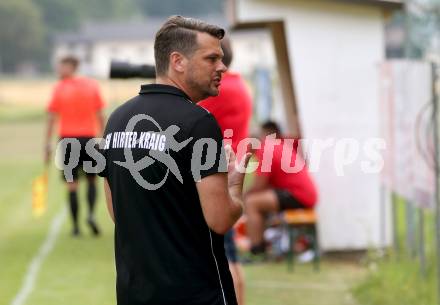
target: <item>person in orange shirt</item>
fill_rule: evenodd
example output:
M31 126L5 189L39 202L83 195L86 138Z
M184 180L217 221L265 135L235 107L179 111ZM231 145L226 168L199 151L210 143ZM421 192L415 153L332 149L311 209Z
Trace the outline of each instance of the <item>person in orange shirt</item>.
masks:
M85 145L92 138L94 138L101 134L104 123L104 118L102 112L104 105L97 83L91 79L75 76L79 63L78 59L72 56L68 56L61 59L57 66L57 73L60 79L53 91L52 97L47 108L48 115L47 122L47 131L45 143L45 164L49 162L52 150L50 143L55 123L58 123L58 135L60 139L71 138L77 139L81 145L81 149L77 166L72 171L73 181L69 181L64 177L67 185L71 215L73 225L72 236L80 236L80 231L78 221L78 217L79 207L77 194L79 171L82 167L84 161L95 161L85 152ZM95 204L97 195L95 181L96 174L91 173L87 173L88 190L87 195L89 211L88 215L87 222L93 234L97 237L100 232L94 216ZM71 144L67 144L64 161L69 160L72 147Z

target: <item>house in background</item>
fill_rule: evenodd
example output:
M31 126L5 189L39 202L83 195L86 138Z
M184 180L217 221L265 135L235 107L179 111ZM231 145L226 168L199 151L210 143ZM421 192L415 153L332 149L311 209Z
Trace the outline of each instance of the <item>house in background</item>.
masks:
M320 200L318 208L320 241L323 250L355 250L388 246L391 241L391 230L390 203L382 198L380 173L365 173L365 164L374 165L380 164L380 151L373 156L368 153L368 140L380 137L379 106L379 64L385 60L385 25L392 12L402 8L402 1L394 0L316 0L312 1L298 0L229 0L228 11L232 24L238 29L265 29L270 31L275 52L276 64L284 110L278 120L285 121L290 132L308 140L320 142L324 147L313 149L314 154L322 151L320 158L314 160L312 171L320 191Z
M52 60L54 62L61 57L68 54L77 56L81 61L81 73L100 78L108 78L111 60L126 61L135 64L154 64L154 36L165 19L151 19L106 23L87 23L76 32L58 34L55 38ZM274 69L275 65L272 47L270 42L271 38L267 31L257 29L230 33L235 56L232 68L248 76L252 74L254 69L259 68ZM207 16L205 20L222 26L227 29L228 27L224 18Z
M61 33L55 37L52 62L56 62L61 57L67 55L76 55L81 61L80 72L86 75L103 78L108 78L111 59L127 61L138 64L154 62L153 44L154 36L159 24L157 20L151 20L147 21L135 21L115 23L97 23L93 22L84 24L77 32Z

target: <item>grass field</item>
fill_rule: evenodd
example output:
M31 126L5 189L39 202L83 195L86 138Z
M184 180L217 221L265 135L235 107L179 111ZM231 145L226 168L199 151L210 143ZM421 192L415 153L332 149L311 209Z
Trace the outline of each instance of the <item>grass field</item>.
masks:
M437 297L437 283L435 243L435 224L434 211L430 210L424 210L425 217L424 226L425 237L426 267L425 274L421 273L419 257L410 255L406 242L405 205L402 199L399 199L395 205L398 213L398 232L400 243L400 249L397 253L391 250L386 257L371 260L371 265L375 266L367 275L354 291L356 298L364 305L429 305L438 304Z
M30 275L29 266L36 257L47 238L54 219L63 215L66 207L66 198L64 189L59 177L59 173L52 168L49 179L49 200L47 213L40 218L33 218L31 214L31 180L42 172L42 140L44 132L43 113L41 108L7 107L0 105L0 260L1 264L0 279L0 305L9 305L23 286L24 279ZM35 285L30 288L27 299L21 304L34 305L90 305L115 304L115 279L112 224L104 206L102 192L99 193L98 218L103 230L103 235L96 239L91 236L84 224L85 213L82 213L83 237L74 240L70 236L70 224L68 216L63 219L61 230L54 240L55 244L41 262L40 267L35 274ZM355 264L327 261L323 260L321 272L315 273L310 265L299 265L294 273L287 273L285 263L245 266L245 272L247 283L247 304L260 305L352 305L357 304L350 293L352 289L364 276L366 270ZM84 189L79 198L85 199ZM85 212L86 208L84 203L81 211Z
M8 79L0 79L0 105L13 105L15 109L18 106L31 106L40 108L44 107L50 98L53 87L55 83L55 79L30 79L26 80ZM98 81L100 86L102 95L104 99L109 104L114 104L131 98L133 94L139 91L139 84L146 81L144 80L111 80L103 79Z

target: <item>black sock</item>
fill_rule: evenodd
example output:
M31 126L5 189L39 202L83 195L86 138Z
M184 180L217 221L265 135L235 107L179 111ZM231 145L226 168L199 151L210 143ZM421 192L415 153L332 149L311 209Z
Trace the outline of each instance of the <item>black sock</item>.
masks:
M71 215L74 227L76 230L78 227L78 212L79 208L78 203L77 192L75 191L70 191L69 194L69 203L70 205Z
M89 217L93 217L95 206L97 193L96 190L96 186L94 182L89 182L88 185L88 189L87 196L89 208Z

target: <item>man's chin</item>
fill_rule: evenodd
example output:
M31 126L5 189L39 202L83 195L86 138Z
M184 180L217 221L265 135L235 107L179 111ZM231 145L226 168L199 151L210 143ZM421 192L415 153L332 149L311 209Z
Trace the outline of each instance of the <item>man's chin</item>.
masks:
M218 96L219 94L219 88L215 87L216 88L212 88L210 91L210 96Z
M203 95L201 99L202 100L210 97L214 97L219 95L219 89L217 88L210 88L209 90L205 90Z

